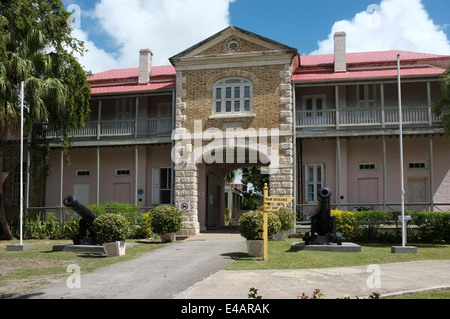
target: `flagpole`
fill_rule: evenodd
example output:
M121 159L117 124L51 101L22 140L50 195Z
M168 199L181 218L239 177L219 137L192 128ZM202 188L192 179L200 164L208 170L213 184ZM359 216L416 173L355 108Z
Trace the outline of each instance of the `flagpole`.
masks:
M20 91L21 107L21 135L20 158L20 245L23 245L23 201L24 197L23 190L23 182L24 178L23 165L24 141L23 143L24 135L24 122L24 83L22 80L21 85Z
M401 213L402 219L401 217L402 227L402 246L405 247L406 245L406 240L405 217L405 199L404 178L404 174L403 151L403 130L402 125L403 127L402 110L402 99L401 82L400 59L400 53L397 57L398 73L398 92L399 114L399 132L400 148L400 165L401 187Z

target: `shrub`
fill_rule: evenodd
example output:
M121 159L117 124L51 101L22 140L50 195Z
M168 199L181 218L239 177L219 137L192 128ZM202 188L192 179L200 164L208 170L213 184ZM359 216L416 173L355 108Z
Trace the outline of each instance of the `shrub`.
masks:
M224 219L225 225L228 225L230 218L231 214L231 210L228 208L225 209Z
M249 240L257 240L262 239L261 235L263 226L263 212L259 211L250 211L243 214L239 220L239 228L241 236ZM277 233L281 230L281 222L279 217L275 213L271 212L268 215L268 237Z
M419 231L416 236L416 240L420 242L428 243L441 244L450 243L450 212L422 212L420 213L411 213L412 219L412 223L419 226Z
M138 225L138 229L136 232L136 238L143 238L141 239L150 238L152 235L151 222L151 217L150 212L146 212L148 213L143 214L141 219L139 221Z
M381 233L379 229L381 225L393 223L394 217L397 213L393 212L381 211L357 211L353 213L357 222L358 228L356 236L357 240L361 242L392 242L396 241L395 236L391 234L385 233Z
M393 214L396 214L395 213L384 211L357 211L353 213L359 225L365 225L369 227L378 227L382 224L386 224L392 222L393 220Z
M122 241L126 240L131 233L131 225L128 219L122 215L114 214L104 214L95 219L93 223L93 227L95 232L97 236L98 242L102 244L105 243L118 241Z
M347 240L351 240L355 238L357 234L357 230L358 226L356 218L353 212L347 211L335 210L331 212L331 214L336 216L337 231L341 233L343 237Z
M58 223L59 227L59 235L57 239L73 239L79 232L79 225L80 217L78 216L74 217L73 215L69 215L69 218L67 222L62 222Z
M41 239L48 238L53 240L66 239L73 239L76 234L78 234L79 224L80 217L76 217L70 216L67 222L57 222L56 213L47 213L47 221L44 221L39 212L35 218L27 217L23 219L23 239ZM13 237L20 238L20 220L18 218L9 223Z
M136 224L140 216L139 215L139 206L135 204L124 203L112 202L106 202L108 203L98 205L96 204L89 205L85 205L88 209L100 216L106 214L117 214L125 216L129 220L131 224Z
M183 226L183 216L182 212L178 209L174 207L166 205L168 206L161 206L154 208L150 211L150 221L151 229L154 233L159 234L171 233L178 232Z
M103 215L107 213L104 205L98 204L100 205L94 204L90 205L84 205L85 207L93 212L98 215L98 216Z
M269 212L268 215L268 236L270 237L280 232L282 225L279 217L273 212ZM260 215L264 214L261 212L259 212Z
M108 202L104 204L106 213L117 214L119 214L124 216L131 222L129 223L135 224L139 218L139 206L135 204L124 203L112 202Z
M281 231L288 231L292 229L294 227L295 223L295 213L292 211L286 208L282 208L278 211L274 213L279 217L281 224Z

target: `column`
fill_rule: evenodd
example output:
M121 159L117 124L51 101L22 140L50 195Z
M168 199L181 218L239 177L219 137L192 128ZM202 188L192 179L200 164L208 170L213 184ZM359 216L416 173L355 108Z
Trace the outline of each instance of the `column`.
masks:
M96 204L99 205L100 203L100 148L101 147L97 146L97 181L96 198Z
M386 151L386 137L384 134L382 137L382 147L383 173L383 210L387 210L387 170Z
M191 210L184 215L184 225L181 231L181 235L194 236L200 233L200 225L198 219L198 167L194 163L189 165L179 164L175 166L175 205L181 201L190 201L191 206Z
M65 150L61 149L60 154L60 206L63 207L64 196L63 192L64 174L64 151Z
M135 147L135 183L134 187L135 193L135 204L138 205L139 205L138 198L138 185L139 171L139 147L137 144Z
M429 188L430 206L430 211L434 213L434 160L433 151L434 153L433 144L433 135L429 133Z
M336 198L338 206L338 209L341 209L341 182L342 178L341 165L341 144L340 137L336 137L336 161L337 159L336 168L337 174L336 179L337 177L336 186Z

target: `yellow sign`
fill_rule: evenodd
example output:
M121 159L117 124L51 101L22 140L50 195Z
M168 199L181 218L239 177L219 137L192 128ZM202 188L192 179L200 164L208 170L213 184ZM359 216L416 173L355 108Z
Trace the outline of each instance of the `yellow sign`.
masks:
M282 204L287 204L291 202L296 198L292 197L268 197L269 192L269 188L267 184L265 184L263 195L264 195L264 206L260 207L264 209L263 218L263 261L267 261L268 257L268 218L269 212L274 212L280 210L284 205ZM268 205L271 203L275 204L277 205Z
M295 198L293 197L265 197L264 200L265 203L288 203L292 202Z
M282 206L266 205L267 206L263 206L263 210L269 212L274 212L279 210L283 207Z

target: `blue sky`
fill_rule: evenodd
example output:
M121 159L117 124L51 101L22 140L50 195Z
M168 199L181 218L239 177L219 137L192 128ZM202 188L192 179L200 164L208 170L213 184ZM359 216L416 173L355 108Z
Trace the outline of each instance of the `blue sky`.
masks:
M231 24L290 46L297 48L301 55L332 53L332 34L337 31L347 31L348 52L396 49L450 55L450 0L444 0L125 0L62 0L66 7L74 10L74 35L84 41L89 51L80 61L87 69L97 72L115 68L137 67L138 51L143 48L149 48L154 52L154 65L167 65L169 57L176 54L221 30Z

